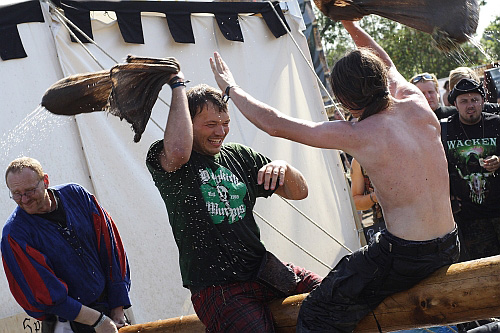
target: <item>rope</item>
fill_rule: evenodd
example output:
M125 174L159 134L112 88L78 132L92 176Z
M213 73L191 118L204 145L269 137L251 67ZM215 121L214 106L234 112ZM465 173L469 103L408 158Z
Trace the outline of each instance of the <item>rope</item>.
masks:
M320 86L324 91L329 99L336 110L341 116L342 120L346 120L343 114L334 101L334 100L326 88L321 81L316 72L312 64L310 63L293 36L289 30L288 31L287 27L270 1L266 1L270 6L272 9L289 36L299 51L309 68L311 70Z
M350 253L353 253L353 251L343 244L335 237L332 235L321 226L299 209L291 203L287 199L280 196L279 197L284 201L291 207L305 218L311 223L315 226L322 231L333 240L345 249Z
M268 221L261 215L254 210L253 213L268 225L278 233L290 242L308 255L319 263L321 264L330 270L332 269L332 267L322 261L297 243L287 236L276 227Z
M54 10L55 15L59 18L62 25L67 29L70 34L80 45L88 54L98 65L103 71L105 68L90 51L76 35L68 26L66 23L68 23L81 34L89 41L97 47L105 54L117 63L118 62L114 59L106 52L99 46L87 35L81 30L72 22L63 15L61 14L59 9L52 4L52 2L48 2L50 7Z

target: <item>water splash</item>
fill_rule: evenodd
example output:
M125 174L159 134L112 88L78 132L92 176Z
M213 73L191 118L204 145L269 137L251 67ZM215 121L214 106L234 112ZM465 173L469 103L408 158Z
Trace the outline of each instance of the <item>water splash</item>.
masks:
M474 40L471 36L467 36L470 43L474 46L486 57L488 63L489 62L493 62L496 60L494 55L489 54L484 48L482 44L478 41Z
M18 157L24 156L28 156L33 152L39 152L46 148L46 137L58 127L62 126L71 122L74 117L58 116L51 114L43 107L39 106L24 118L13 128L4 133L0 139L0 158L2 165L6 165L12 160Z

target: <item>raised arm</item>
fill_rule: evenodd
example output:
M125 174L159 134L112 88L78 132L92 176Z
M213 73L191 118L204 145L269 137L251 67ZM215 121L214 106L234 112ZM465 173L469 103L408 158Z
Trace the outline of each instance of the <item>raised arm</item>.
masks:
M242 114L251 122L260 129L272 136L279 137L298 142L311 146L321 148L326 148L341 149L345 151L350 151L350 147L362 144L357 140L353 140L353 123L342 121L335 121L315 122L291 117L256 99L236 85L235 81L227 65L217 52L210 59L211 67L218 85L221 90L228 93L233 102Z
M359 26L358 22L350 21L341 21L342 24L351 37L358 48L362 47L366 48L370 48L379 58L381 58L388 67L394 67L394 64L389 56L381 46L364 30Z
M193 140L193 133L191 117L189 112L185 86L173 84L170 109L164 134L163 149L160 155L160 162L163 169L168 172L175 171L188 161L191 155ZM180 72L171 76L170 80L177 76L176 82L184 82L184 75Z
M363 29L359 26L358 22L350 21L341 21L344 27L351 37L358 48L369 48L387 65L389 72L389 81L391 94L395 97L399 98L398 93L400 90L401 86L406 87L411 87L407 80L398 72L391 58L379 44Z

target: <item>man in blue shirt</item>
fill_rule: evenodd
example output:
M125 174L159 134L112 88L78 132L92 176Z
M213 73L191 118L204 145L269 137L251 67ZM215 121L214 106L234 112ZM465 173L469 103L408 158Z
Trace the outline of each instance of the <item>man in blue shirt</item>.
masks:
M49 188L49 176L43 172L41 164L33 158L23 157L10 162L5 174L6 184L10 191L10 196L18 205L7 221L3 229L1 247L3 262L10 289L15 299L28 315L43 321L43 331L77 331L77 327L83 324L99 333L117 332L119 328L125 325L124 309L130 307L129 295L130 277L128 262L118 231L111 217L99 204L94 196L78 184L67 184Z

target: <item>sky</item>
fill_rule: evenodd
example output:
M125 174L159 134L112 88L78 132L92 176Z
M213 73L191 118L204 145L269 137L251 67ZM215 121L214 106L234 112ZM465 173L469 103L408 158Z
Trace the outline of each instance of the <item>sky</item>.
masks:
M488 4L480 7L478 27L476 31L477 35L476 36L476 40L481 38L485 28L491 23L495 17L500 16L500 7L499 0L486 0Z

